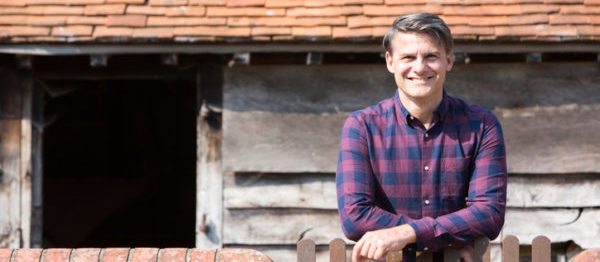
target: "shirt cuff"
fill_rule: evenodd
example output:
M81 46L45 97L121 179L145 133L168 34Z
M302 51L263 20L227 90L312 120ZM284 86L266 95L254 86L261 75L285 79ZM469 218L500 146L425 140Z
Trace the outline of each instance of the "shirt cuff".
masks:
M420 219L413 221L407 224L412 227L416 234L416 245L417 251L433 251L437 248L435 244L435 234L433 226L435 222L433 218L429 217L425 217Z

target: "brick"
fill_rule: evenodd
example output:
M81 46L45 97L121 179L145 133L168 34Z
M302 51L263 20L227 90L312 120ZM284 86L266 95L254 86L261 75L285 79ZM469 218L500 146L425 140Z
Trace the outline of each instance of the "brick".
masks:
M225 25L227 20L226 18L218 18L196 17L193 18L189 17L154 17L150 16L152 17L148 17L147 26L182 26L205 25Z
M163 6L181 6L186 5L188 4L188 0L148 0L149 5L154 6L152 5Z
M104 25L106 22L106 17L101 17L81 16L70 16L72 17L68 17L66 23L69 25Z
M35 14L28 9L30 8L24 7L3 7L1 8L0 9L0 15L20 15L31 14ZM38 13L36 14L40 14L42 13Z
M180 7L172 7L168 8L166 12L166 16L204 16L207 9L203 6L182 6Z
M593 24L600 24L600 16L591 16L590 19L590 23Z
M157 28L137 28L133 29L132 36L135 38L172 38L174 34L173 35L174 28L170 27L161 27ZM185 261L185 256L184 259L178 261Z
M251 38L253 42L262 42L271 41L271 37L269 36L252 36Z
M48 26L65 25L66 23L67 17L65 16L31 16L27 17L27 23L28 25L39 26Z
M71 249L47 249L43 251L43 252L41 261L52 262L69 262L70 254L71 256ZM51 34L54 35L54 33ZM90 29L91 31L91 26Z
M331 31L332 31L330 26L320 26L318 27L293 27L292 30L292 35L296 36L307 37L327 37L331 36Z
M133 28L127 27L112 27L100 26L96 26L94 29L94 33L92 36L95 38L119 37L126 37L124 38L130 37L133 33Z
M78 7L56 6L31 6L27 7L14 7L0 8L0 14L7 15L15 14L16 15L20 14L37 15L79 15L83 14L83 7Z
M577 28L576 28L572 26L557 26L539 25L541 29L536 32L536 36L557 36L564 37L573 36L577 36Z
M56 27L52 28L51 35L54 36L72 37L73 36L91 36L93 31L93 27L91 26L78 25L76 26L72 26Z
M338 1L341 2L345 4L345 5L358 4L382 4L385 2L382 0L342 0Z
M560 13L563 14L600 14L600 6L593 6L573 5L564 5L560 7Z
M506 4L535 4L544 3L544 0L503 0L503 3Z
M450 28L453 35L493 35L495 32L494 28L488 27L483 27L463 26L454 26Z
M273 8L282 7L299 7L304 5L304 0L266 0L265 3L265 7Z
M26 25L27 23L28 16L18 15L3 15L5 16L0 16L0 25Z
M372 28L365 28L353 29L345 27L333 27L332 32L332 38L336 39L343 38L358 38L371 37L372 35Z
M546 14L528 14L530 15L511 16L507 17L507 24L511 25L530 24L547 24L549 21L549 16Z
M363 14L363 9L359 6L342 6L340 7L335 7L313 8L304 8L306 7L298 8L290 8L287 12L287 16L296 17L300 16L311 17L337 16L358 15Z
M132 253L131 262L156 262L159 249L157 248L136 248L132 250Z
M383 16L377 17L357 16L350 16L352 17L348 17L348 27L351 28L369 27L380 26L391 26L396 17L394 16Z
M364 15L371 16L397 16L406 14L411 13L424 12L436 14L441 14L443 9L441 5L435 5L417 5L395 6L369 5L363 6L363 11Z
M72 250L71 258L70 262L84 262L95 261L99 261L99 257L100 251L102 249L96 248L78 248Z
M264 6L265 4L265 0L227 0L227 4L225 4L229 7L237 7L256 6Z
M584 5L600 5L600 0L584 0Z
M145 4L145 1L147 0L105 0L105 3L109 4L113 3L117 4L115 3L133 4Z
M195 5L214 6L223 6L227 3L226 2L225 0L189 0L189 5Z
M111 4L107 5L89 5L85 7L84 14L89 16L94 15L113 15L124 14L125 12L125 4Z
M590 23L591 20L589 16L585 15L562 15L556 14L558 15L550 15L549 20L549 24L558 24L556 25L563 24L586 24Z
M102 4L106 1L104 0L25 0L28 6L31 5L91 5Z
M237 28L221 27L213 27L199 26L197 27L179 27L174 29L174 34L180 36L206 36L229 37L250 37L250 28L242 27Z
M583 26L579 26L575 27L577 28L578 35L589 36L600 36L600 26L584 25Z
M277 35L291 35L291 29L286 27L253 27L251 30L251 35L253 36L270 35L268 36Z
M146 25L147 16L143 15L124 15L122 16L108 16L106 20L106 25L110 27L113 26L117 27L121 26L136 27L145 27Z
M383 38L383 37L387 32L390 28L391 27L373 27L372 30L372 36L378 38Z
M310 26L333 25L346 25L346 17L342 16L337 17L260 17L256 18L240 17L233 17L227 19L227 24L231 26L265 26L269 27L288 26Z
M219 252L219 256L217 261L241 261L264 262L271 262L272 260L267 256L255 250L247 249L234 249L224 248Z
M544 3L549 4L583 4L584 2L584 0L544 0Z
M15 254L14 255L14 262L26 262L39 261L42 253L42 249L18 249L14 251L17 253ZM20 35L18 36L29 35L36 35L34 34L16 34L12 33L11 35L15 36ZM46 30L46 36L47 34L48 30L47 32Z
M128 5L125 13L128 14L150 15L156 15L161 16L166 14L167 8L165 7L150 6L146 6Z
M187 253L187 249L183 248L164 248L166 249L161 249L159 252L158 258L158 262L184 262L186 261Z
M448 26L455 25L465 25L469 24L471 17L456 15L440 15L440 18L443 19Z
M26 0L13 0L9 1L0 1L0 6L25 6L26 4Z
M215 249L191 249L189 262L198 262L211 261L215 261L216 251Z
M127 260L129 253L129 248L108 248L103 250L103 254L101 260L103 262L127 262Z
M273 36L272 39L273 41L277 41L281 42L286 41L292 41L296 39L292 36Z
M0 26L0 35L17 36L47 36L50 32L50 28L46 27L39 27L19 26ZM29 262L22 259L17 261L16 256L13 262ZM16 249L14 256L18 253Z
M206 13L207 16L219 16L223 17L234 16L285 16L285 9L267 8L257 8L253 7L249 8L237 8L215 7L208 7Z
M428 3L428 1L424 0L385 0L385 4L388 5L405 5L409 4L412 5L417 4L419 5Z
M531 4L529 5L522 5L521 9L524 14L533 13L555 13L560 11L560 6L558 5L551 5L535 4Z
M495 34L502 37L509 36L534 36L539 26L537 25L522 25L520 26L499 26L494 28Z
M522 10L521 5L482 5L481 8L482 15L517 15L522 14Z
M5 248L0 248L0 262L10 262L11 256L13 252L13 249Z

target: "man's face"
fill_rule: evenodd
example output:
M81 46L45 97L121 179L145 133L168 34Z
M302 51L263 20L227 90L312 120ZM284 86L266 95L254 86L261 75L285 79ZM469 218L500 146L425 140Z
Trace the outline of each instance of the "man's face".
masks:
M452 53L447 54L444 48L428 35L423 33L407 33L397 32L391 41L392 50L386 53L386 62L388 70L393 74L401 96L413 100L425 102L440 99L442 95L446 72L450 71L452 67L454 58Z

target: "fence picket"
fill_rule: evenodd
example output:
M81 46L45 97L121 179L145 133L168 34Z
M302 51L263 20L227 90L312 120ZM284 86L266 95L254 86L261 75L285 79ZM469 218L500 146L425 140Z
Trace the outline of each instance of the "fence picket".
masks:
M346 245L344 241L344 240L338 238L333 240L330 243L330 262L346 262Z
M509 235L504 238L504 239L502 243L502 261L505 262L519 262L519 240L515 236Z
M302 239L304 240L300 240L297 244L297 261L300 262L315 262L316 260L316 246L314 241L309 239Z
M532 245L532 262L550 262L551 260L551 242L547 237L543 236L538 236L533 240Z

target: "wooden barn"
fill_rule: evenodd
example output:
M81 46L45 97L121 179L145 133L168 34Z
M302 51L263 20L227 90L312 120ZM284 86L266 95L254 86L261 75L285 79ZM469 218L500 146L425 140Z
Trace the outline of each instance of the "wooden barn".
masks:
M334 181L341 125L349 113L394 95L395 83L385 67L381 39L396 16L413 12L428 12L440 15L450 26L455 38L456 65L448 76L446 89L453 95L493 110L503 125L508 154L509 178L507 220L500 238L492 242L492 257L497 261L501 237L513 234L520 239L525 256L534 236L544 235L552 239L555 261L564 261L582 248L600 247L600 132L593 128L600 128L600 0L176 0L0 0L0 247L245 247L259 250L277 261L295 261L295 244L302 239L315 239L321 261L326 261L327 244L335 238L343 238L337 213Z

